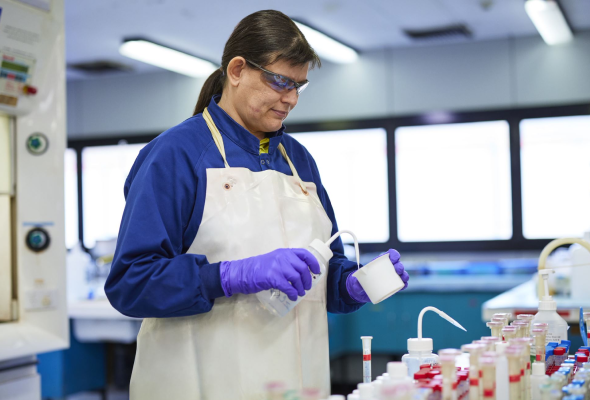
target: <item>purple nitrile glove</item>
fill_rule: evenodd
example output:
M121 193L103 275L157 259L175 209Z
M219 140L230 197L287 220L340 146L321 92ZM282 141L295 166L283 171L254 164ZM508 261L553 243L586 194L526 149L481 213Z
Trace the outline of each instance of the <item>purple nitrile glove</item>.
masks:
M312 285L312 279L310 271L316 274L320 273L320 267L315 257L308 250L295 248L293 249L283 248L257 256L239 260L221 262L220 269L221 285L226 296L229 297L236 293L251 294L270 289L277 289L284 293L293 301L297 300L297 296L304 296L306 290L310 290Z
M346 287L350 296L356 301L360 303L366 303L371 301L356 277L355 278L351 272L347 278ZM405 284L404 288L399 291L403 290L408 287L409 276L405 270L403 265L400 261L400 253L393 249L389 249L388 252L390 260L394 267L397 273ZM387 253L382 253L382 254L375 258L376 259Z

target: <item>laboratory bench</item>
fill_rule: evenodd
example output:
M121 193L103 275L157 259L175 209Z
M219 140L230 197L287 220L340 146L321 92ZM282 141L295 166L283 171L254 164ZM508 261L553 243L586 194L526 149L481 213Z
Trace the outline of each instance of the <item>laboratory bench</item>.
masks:
M368 304L355 313L346 315L328 314L332 379L335 385L345 385L358 380L362 363L358 362L358 357L362 352L360 336L367 335L373 336L373 360L375 374L385 372L386 361L398 359L406 352L406 342L408 338L417 337L417 320L421 309L427 306L434 306L446 312L466 328L467 332L461 331L434 313L426 313L423 322L423 336L433 338L435 350L442 348L455 347L489 334L489 330L482 321L481 309L485 302L530 279L530 275L414 274L411 270L410 287L377 305ZM71 325L71 349L39 355L39 370L41 374L43 398L48 399L62 398L77 391L102 390L115 379L119 385L130 376L135 348L133 344L142 320L124 316L113 308L105 297L92 300L81 300L69 304L69 313ZM113 369L119 372L113 377Z

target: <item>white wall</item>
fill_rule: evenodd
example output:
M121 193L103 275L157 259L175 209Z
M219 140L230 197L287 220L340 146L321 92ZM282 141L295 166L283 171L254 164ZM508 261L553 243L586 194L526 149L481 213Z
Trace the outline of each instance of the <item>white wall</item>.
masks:
M463 111L590 102L590 31L576 34L575 41L564 46L549 47L538 37L532 37L451 45L384 50L364 53L356 63L342 66L326 62L322 68L311 72L308 77L312 83L302 95L298 106L292 113L287 122L304 122L343 119L354 119L413 114L434 111ZM160 132L191 116L203 81L164 71L163 72L68 82L68 133L71 138L109 136L125 134L147 134Z

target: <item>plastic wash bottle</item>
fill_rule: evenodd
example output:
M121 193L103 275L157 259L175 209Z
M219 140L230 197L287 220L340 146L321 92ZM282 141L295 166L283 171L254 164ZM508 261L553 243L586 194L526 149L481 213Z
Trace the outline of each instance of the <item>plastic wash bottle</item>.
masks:
M414 374L419 371L420 365L425 364L433 365L438 364L438 356L432 353L433 347L433 340L430 338L422 338L422 318L426 311L433 311L454 325L465 331L467 330L445 313L434 307L426 307L420 311L418 319L418 338L409 338L407 342L408 354L405 354L402 358L402 362L406 364L408 369L408 376L413 378Z
M547 323L546 344L550 342L556 342L561 343L562 340L567 340L568 336L567 332L569 328L567 323L557 312L557 304L549 294L548 283L548 275L555 272L554 270L548 269L543 269L538 272L541 274L544 281L544 292L545 294L539 302L538 312L533 319L533 323Z
M320 274L317 275L310 272L312 279L312 286L310 290L313 290L317 283L323 275L327 273L329 261L333 256L330 246L333 241L343 233L349 233L353 238L355 246L357 265L359 258L358 240L352 232L345 230L341 230L334 235L325 243L318 239L314 239L310 245L306 248L318 261L320 268ZM280 317L284 316L288 313L300 302L303 297L299 297L294 301L290 300L287 295L280 291L275 289L258 292L256 295L263 307L272 313Z

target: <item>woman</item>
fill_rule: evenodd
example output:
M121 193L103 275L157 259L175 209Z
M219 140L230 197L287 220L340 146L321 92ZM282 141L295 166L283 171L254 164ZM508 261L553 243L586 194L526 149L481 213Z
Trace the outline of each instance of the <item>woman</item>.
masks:
M141 151L125 184L126 205L113 264L105 289L113 306L125 315L145 318L140 332L130 391L131 399L261 399L266 381L284 381L290 388L316 387L328 394L330 390L327 313L350 313L370 300L351 273L358 267L344 257L341 240L334 241L328 270L311 291L311 272L320 273L316 259L304 248L316 238L325 241L338 229L328 195L323 187L315 162L303 146L285 134L282 122L297 103L299 95L307 85L307 71L321 62L294 23L285 15L276 11L259 11L240 21L225 46L221 67L208 78L200 94L193 117L160 135ZM277 288L293 300L304 297L295 309L281 319L263 308L254 293ZM408 279L396 251L389 254L403 280Z

